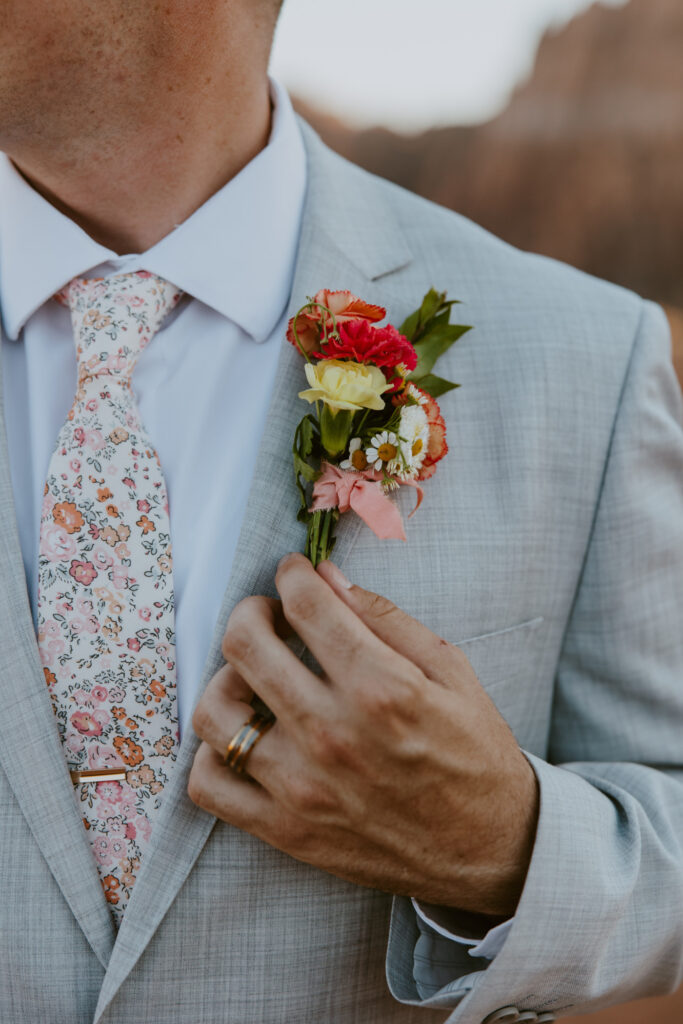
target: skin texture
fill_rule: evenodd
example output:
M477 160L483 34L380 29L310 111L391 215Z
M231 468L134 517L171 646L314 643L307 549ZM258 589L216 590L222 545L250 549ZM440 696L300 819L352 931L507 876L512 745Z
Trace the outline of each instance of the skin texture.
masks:
M189 779L189 795L197 805L297 858L354 883L495 919L513 915L521 894L533 846L538 810L536 777L507 726L478 681L465 655L383 598L348 584L332 563L323 563L316 572L302 555L291 555L282 561L275 580L281 601L253 596L234 607L222 645L227 664L213 677L194 714L193 727L202 741ZM277 722L253 750L248 762L249 778L226 768L223 757L231 737L251 715L249 704L255 693L277 714ZM317 677L296 658L284 641L294 632L305 642L325 673Z
M199 6L192 0L141 3L135 0L4 0L0 7L0 148L9 155L32 185L94 238L119 253L144 251L171 231L249 162L267 142L270 126L267 63L279 5L271 0L206 0Z

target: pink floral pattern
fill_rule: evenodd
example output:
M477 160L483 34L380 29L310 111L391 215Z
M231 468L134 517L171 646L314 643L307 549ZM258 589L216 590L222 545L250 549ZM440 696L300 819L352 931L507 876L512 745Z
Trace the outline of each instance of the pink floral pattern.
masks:
M119 768L126 770L126 781L81 784L79 791L82 813L107 899L117 925L123 916L176 753L178 740L172 559L167 496L159 459L141 423L130 382L137 359L181 294L170 284L144 271L101 279L75 279L55 298L71 308L78 362L78 391L50 461L41 517L38 604L38 638L42 663L70 769Z

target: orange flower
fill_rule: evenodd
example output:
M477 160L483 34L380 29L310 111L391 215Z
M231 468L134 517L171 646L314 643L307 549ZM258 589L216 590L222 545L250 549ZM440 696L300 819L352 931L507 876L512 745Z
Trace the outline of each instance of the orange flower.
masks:
M46 667L44 667L43 670L46 682L48 686L53 686L56 682L56 678L55 674Z
M97 499L102 502L106 501L112 497L112 493L110 489L106 487L102 487L97 490Z
M130 888L134 885L137 871L138 871L140 863L139 858L131 858L129 859L125 859L120 862L120 866L122 871L122 881L124 886Z
M119 541L119 536L117 532L113 527L108 525L100 533L100 538L106 542L110 546L115 546Z
M321 336L330 333L336 320L337 326L348 321L361 320L374 323L384 318L387 312L384 308L366 303L348 291L331 291L324 288L314 296L310 305L296 316L296 337L294 331L294 317L289 321L287 335L288 340L296 347L300 345L307 354L312 354L319 346Z
M162 574L169 574L172 570L172 557L167 551L158 556L157 563Z
M58 525L63 527L67 533L72 534L79 531L83 525L84 521L82 515L73 502L60 502L55 505L52 513L54 522Z
M108 875L103 878L103 885L107 888L115 889L119 888L120 884L118 879L113 875Z
M155 781L155 775L150 766L146 764L137 769L128 773L127 781L130 786L135 789L151 784Z
M130 766L133 767L141 763L143 759L143 752L141 747L130 738L118 737L114 738L113 744L123 761Z
M106 510L107 514L113 517L119 517L119 512L116 506L112 504L106 505Z
M142 530L143 534L147 534L148 532L156 530L155 524L144 514L136 523Z
M112 713L115 718L119 720L126 718L126 710L122 707L118 707L114 706L112 709Z
M168 755L173 749L175 745L174 738L168 735L165 735L154 743L154 749L157 754L164 756Z
M150 684L149 683L149 688L153 695L158 698L164 697L166 694L166 689L160 681L156 680L152 680Z
M138 724L134 720L130 718L126 718L124 725L129 729L138 729Z
M113 639L117 637L121 631L121 624L112 618L108 616L102 627L102 631L103 635L110 639Z
M420 481L428 479L436 472L436 464L448 453L448 445L446 439L446 425L438 404L432 396L418 388L424 400L423 408L427 416L429 427L429 436L427 453L417 478Z

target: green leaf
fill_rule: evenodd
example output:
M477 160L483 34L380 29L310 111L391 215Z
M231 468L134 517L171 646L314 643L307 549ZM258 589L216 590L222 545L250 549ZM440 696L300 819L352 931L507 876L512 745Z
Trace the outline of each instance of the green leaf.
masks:
M413 344L417 343L436 326L448 323L451 310L454 305L459 304L459 300L447 300L445 292L439 292L432 288L425 295L419 309L409 316L399 329Z
M418 309L406 319L400 327L399 332L405 336L409 341L413 342L418 327L420 310Z
M415 346L418 356L418 362L416 368L408 379L412 380L430 373L436 362L455 342L473 328L465 325L458 325L440 324L423 337Z
M296 429L292 449L296 485L299 493L302 511L307 508L308 502L305 484L313 482L318 474L316 467L310 462L318 432L318 423L310 412L301 420Z
M449 381L432 374L428 374L423 377L412 382L435 398L461 386L460 385Z
M446 293L441 293L432 288L425 294L420 310L420 321L421 325L426 326L438 313L446 299Z
M442 325L448 325L449 323L451 307L454 302L446 302L443 311L431 319L430 330ZM424 339L420 339L419 344Z
M294 454L293 460L294 462L295 472L304 478L307 482L313 482L319 474L319 471L313 466L308 463L304 462L298 454Z
M419 309L408 318L398 330L414 343L419 339L429 321L439 312L445 299L445 293L440 293L432 288L425 295Z
M302 459L307 459L311 454L313 448L314 430L318 426L315 423L311 414L307 414L302 420L299 425L295 437L295 443L297 446L298 452Z

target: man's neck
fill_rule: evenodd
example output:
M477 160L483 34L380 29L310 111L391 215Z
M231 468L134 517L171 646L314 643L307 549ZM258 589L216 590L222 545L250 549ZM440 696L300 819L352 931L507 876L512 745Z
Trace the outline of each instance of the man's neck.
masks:
M10 155L19 170L34 188L96 241L119 254L145 251L173 230L234 176L266 146L270 130L271 108L266 77L258 88L245 88L234 103L178 113L170 99L166 116L153 122L133 124L129 131L108 137L94 134L92 146L83 140L67 140L62 148L51 147L45 152L32 146Z

